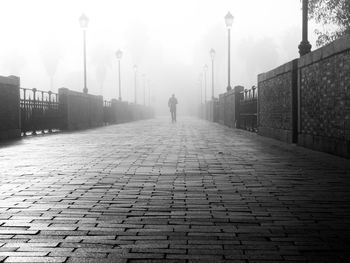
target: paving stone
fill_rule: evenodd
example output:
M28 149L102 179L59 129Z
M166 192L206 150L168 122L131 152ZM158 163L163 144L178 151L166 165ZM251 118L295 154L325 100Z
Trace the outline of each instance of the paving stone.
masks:
M11 257L6 258L5 263L9 262L13 263L26 262L45 263L52 262L57 263L61 263L66 261L66 258L64 257L37 257L33 256L25 257L13 257L9 256Z
M167 259L155 260L151 259L151 260L144 259L138 260L140 259L132 259L127 261L129 262L127 263L186 263L186 260L165 260Z
M42 257L47 255L48 253L47 251L41 252L27 252L11 251L13 252L8 251L2 252L4 251L0 252L0 256L17 257L37 257Z
M128 260L126 259L108 259L90 258L80 258L72 257L68 259L67 263L127 263Z
M170 124L168 119L159 119L109 126L88 130L27 138L7 145L0 145L0 262L95 262L134 263L149 262L187 262L246 262L347 262L350 256L350 165L348 160L268 139L244 131L226 128L217 124L191 118L180 118L177 124Z

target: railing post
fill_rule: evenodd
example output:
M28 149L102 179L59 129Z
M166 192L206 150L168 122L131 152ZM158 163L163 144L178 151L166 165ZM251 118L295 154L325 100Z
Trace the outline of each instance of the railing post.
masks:
M51 97L52 93L50 90L48 93L49 97L49 101L48 108L51 109Z
M21 115L21 125L23 136L24 136L28 135L26 133L26 127L27 129L26 124L25 126L28 116L28 108L29 108L27 104L28 104L26 98L26 90L27 89L23 88L23 113L25 113ZM23 115L25 116L22 116Z
M33 101L32 112L33 128L32 135L36 135L37 134L36 132L37 126L36 121L37 123L36 116L36 93L37 89L35 88L32 89L33 93Z
M40 114L39 115L39 126L41 126L42 134L45 134L44 125L41 125L44 123L42 123L44 118L45 110L44 92L45 91L41 91L41 109L39 109Z
M255 94L256 86L252 86L253 99L255 99Z
M245 95L244 96L244 100L247 100L247 97L248 89L245 89L244 91Z
M52 91L49 91L48 94L49 98L48 103L48 114L50 118L51 116L51 105L52 107L51 102ZM49 121L50 123L48 132L51 133L52 133L52 126L50 121Z
M257 87L256 86L252 86L253 96L253 100L252 104L253 103L251 107L252 119L252 127L253 131L257 131L257 102L258 104L256 91Z

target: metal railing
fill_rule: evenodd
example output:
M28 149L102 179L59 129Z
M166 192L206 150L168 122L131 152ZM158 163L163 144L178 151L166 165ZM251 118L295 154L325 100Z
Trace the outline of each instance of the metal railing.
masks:
M247 130L255 132L257 132L257 89L254 85L251 89L246 89L240 93L239 110L239 117L238 128Z
M42 133L49 132L60 129L61 125L61 118L59 110L58 94L50 91L44 91L33 89L20 88L20 99L21 121L21 130L23 135L27 135L27 132L31 132L33 134L37 134L38 130Z

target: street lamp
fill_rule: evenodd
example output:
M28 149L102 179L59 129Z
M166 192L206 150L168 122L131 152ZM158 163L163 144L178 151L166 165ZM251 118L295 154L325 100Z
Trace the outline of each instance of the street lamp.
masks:
M214 100L214 61L215 53L216 53L214 49L212 48L209 53L210 53L212 64L212 100Z
M308 40L308 0L303 0L302 5L302 14L303 12L302 19L302 40L298 47L300 56L302 56L310 52L312 47Z
M207 101L207 97L206 93L207 87L207 82L206 73L208 69L208 67L206 64L204 67L204 90L205 104Z
M133 70L134 68L134 103L137 104L137 65L134 65Z
M233 22L234 17L232 15L229 11L225 17L225 21L228 32L228 82L227 91L231 90L232 89L230 83L230 32Z
M119 98L120 102L122 100L121 93L121 78L120 65L120 61L122 57L123 53L120 49L116 52L116 57L118 60L118 68L119 84Z
M86 30L88 26L89 20L89 18L84 14L82 14L79 19L79 21L80 25L83 30L83 42L84 66L84 87L83 92L87 94L88 92L87 86L86 73Z

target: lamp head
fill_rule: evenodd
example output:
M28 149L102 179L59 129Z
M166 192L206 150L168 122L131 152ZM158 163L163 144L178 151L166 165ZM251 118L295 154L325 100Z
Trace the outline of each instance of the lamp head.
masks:
M232 26L234 18L230 12L229 11L225 17L226 28L227 27L229 30Z
M214 59L216 53L214 49L212 48L209 53L210 53L211 58Z
M88 27L89 19L85 14L82 14L79 19L79 21L81 28L85 29L86 28Z
M123 53L120 49L115 53L117 58L118 59L120 60L122 57Z

